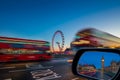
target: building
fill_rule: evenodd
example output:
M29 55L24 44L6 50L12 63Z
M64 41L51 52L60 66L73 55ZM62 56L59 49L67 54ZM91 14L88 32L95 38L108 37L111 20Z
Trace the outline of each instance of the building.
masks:
M110 66L104 67L104 70L107 72L117 73L117 71L118 71L120 66L120 62L118 61L116 61L112 60Z
M120 66L120 62L114 61L112 61L111 64L110 69L111 67L111 72L116 73L118 72L116 71L118 71Z

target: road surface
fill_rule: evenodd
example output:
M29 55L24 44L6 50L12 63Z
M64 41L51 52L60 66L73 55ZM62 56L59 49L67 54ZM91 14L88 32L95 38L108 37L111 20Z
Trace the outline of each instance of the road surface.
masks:
M71 63L69 63L67 62L68 58L57 58L55 59L54 59L50 61L45 61L29 62L22 62L6 63L1 63L0 66L0 80L87 80L83 78L79 78L73 75L71 71Z
M112 78L108 75L103 73L103 74L99 71L97 71L95 75L92 77L95 77L101 79L108 80Z

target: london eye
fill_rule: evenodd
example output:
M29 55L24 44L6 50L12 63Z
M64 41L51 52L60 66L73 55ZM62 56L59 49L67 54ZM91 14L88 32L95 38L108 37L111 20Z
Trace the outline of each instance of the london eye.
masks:
M55 53L56 52L55 48L56 46L54 45L57 45L60 53L62 53L64 46L64 41L65 43L64 39L64 35L62 31L58 30L54 33L54 34L52 38L52 52ZM60 41L55 39L58 37L56 36L59 36L60 37Z

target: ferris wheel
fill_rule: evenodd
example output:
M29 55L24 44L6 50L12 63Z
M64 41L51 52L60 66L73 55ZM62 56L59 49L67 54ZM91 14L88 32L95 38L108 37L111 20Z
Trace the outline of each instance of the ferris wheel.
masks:
M54 34L52 40L52 51L53 53L56 52L55 49L55 44L57 44L59 49L59 52L62 52L64 47L64 41L65 43L64 38L64 36L62 32L63 31L57 30ZM61 44L59 41L55 41L55 39L57 35L60 35L61 40Z

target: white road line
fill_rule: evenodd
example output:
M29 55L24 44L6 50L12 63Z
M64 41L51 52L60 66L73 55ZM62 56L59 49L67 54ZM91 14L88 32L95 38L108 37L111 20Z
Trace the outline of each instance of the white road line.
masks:
M3 80L13 80L10 78L6 79Z
M71 80L76 80L80 78L74 78Z
M33 75L38 74L41 74L51 72L51 70L49 69L45 70L40 70L32 72L29 72Z
M46 77L46 76L54 74L53 70L52 72L51 70L50 72L38 74L33 75L33 78L40 77Z
M35 80L48 80L58 78L62 77L57 75L59 74L54 73L53 75L48 76L40 78L36 78Z
M8 69L17 68L13 66L14 67L4 67L0 68L1 69Z
M26 68L33 69L42 68L40 69L52 68L54 66L43 66L40 64L36 65L32 65L26 64Z
M26 64L26 67L29 68L40 67L44 67L40 64L30 65L31 64Z
M49 69L43 70L38 70L32 71L30 72L32 76L35 80L51 80L56 78L60 78L61 76L57 74L48 68Z

